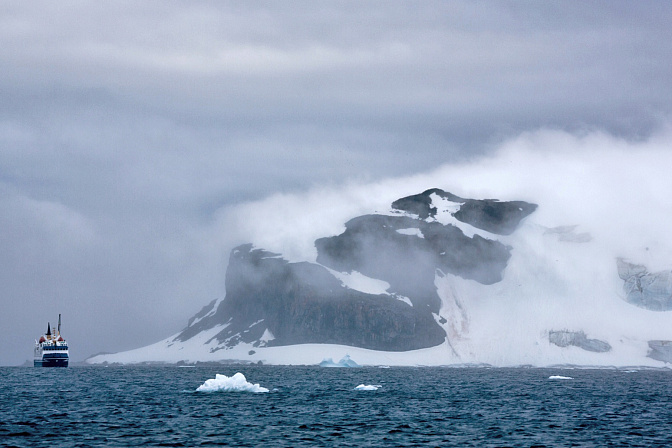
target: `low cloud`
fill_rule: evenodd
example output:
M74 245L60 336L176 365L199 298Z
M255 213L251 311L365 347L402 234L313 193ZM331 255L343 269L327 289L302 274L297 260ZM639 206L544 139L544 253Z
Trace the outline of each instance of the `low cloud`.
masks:
M380 182L318 188L299 194L275 195L258 202L248 203L227 211L232 217L228 224L235 228L240 239L252 242L260 247L285 254L288 258L313 260L316 254L313 242L316 238L342 233L346 221L361 214L387 211L395 199L436 187L470 199L493 198L504 200L523 200L539 204L533 220L545 226L579 225L582 231L589 232L621 256L636 256L649 247L648 257L658 254L662 263L672 264L672 239L667 226L672 215L672 178L667 174L672 162L672 133L667 128L643 142L632 142L601 132L588 133L580 136L548 129L527 133L501 144L492 154L470 162L444 165L429 173L389 179Z

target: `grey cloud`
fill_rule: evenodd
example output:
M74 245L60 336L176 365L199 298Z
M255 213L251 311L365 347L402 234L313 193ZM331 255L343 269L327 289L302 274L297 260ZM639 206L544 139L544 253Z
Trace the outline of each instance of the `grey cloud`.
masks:
M45 2L3 4L0 22L0 184L5 200L0 216L5 232L1 265L18 276L4 275L5 288L0 299L12 316L27 310L20 301L36 306L51 295L56 302L71 300L70 314L80 310L79 322L91 321L108 333L122 327L127 335L138 321L144 330L123 340L126 349L178 330L185 316L223 293L223 269L236 236L216 227L221 209L280 192L304 191L310 187L407 175L486 154L503 139L542 127L578 132L601 130L632 140L645 139L669 119L672 109L672 31L672 8L665 3L585 2L291 2ZM54 218L37 226L33 205L50 204L43 211ZM28 352L20 350L0 357L0 363L22 362ZM108 340L81 346L88 351L116 349ZM13 329L21 336L17 348L36 332ZM54 232L52 225L69 221L71 230ZM47 315L27 315L21 326L41 320ZM82 322L75 337L84 338L85 326ZM115 319L95 320L100 311Z

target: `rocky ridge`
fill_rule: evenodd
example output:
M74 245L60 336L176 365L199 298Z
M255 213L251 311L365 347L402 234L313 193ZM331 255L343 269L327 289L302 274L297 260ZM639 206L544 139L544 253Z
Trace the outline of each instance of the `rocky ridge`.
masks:
M391 211L360 216L347 221L342 233L315 239L316 261L290 262L281 255L246 243L232 250L226 275L226 298L211 302L189 320L186 329L156 344L121 353L95 356L90 363L205 362L293 364L320 364L320 360L344 358L350 353L368 365L428 365L485 363L491 365L659 365L672 362L668 310L672 310L672 271L654 271L621 258L593 257L602 242L578 224L546 227L535 218L522 227L520 222L536 210L536 205L520 201L503 202L492 199L466 199L437 188L393 201ZM612 320L586 318L585 311L601 316L616 309ZM608 264L613 274L599 278L593 275Z
M583 331L571 331L564 330L560 331L549 331L549 342L563 348L573 346L580 348L587 351L601 353L611 351L611 346L607 342L596 339L589 339Z
M289 345L307 343L331 343L387 351L404 351L435 346L445 342L446 333L440 324L447 319L439 315L441 302L434 283L437 274L449 273L484 284L500 282L512 249L497 240L475 235L468 237L456 226L442 224L434 219L437 214L432 195L454 202L457 206L452 214L460 221L499 235L511 234L521 221L536 209L536 205L520 201L506 202L464 199L438 189L431 189L420 194L399 199L392 204L398 215L365 215L349 220L343 234L316 239L317 263L290 263L281 256L246 244L231 251L226 278L227 297L217 306L212 302L191 319L188 327L175 338L183 342L217 325L225 327L209 340L219 342L214 350L224 350L245 342L256 347ZM356 273L386 282L389 286L383 294L365 293L344 285L332 272Z

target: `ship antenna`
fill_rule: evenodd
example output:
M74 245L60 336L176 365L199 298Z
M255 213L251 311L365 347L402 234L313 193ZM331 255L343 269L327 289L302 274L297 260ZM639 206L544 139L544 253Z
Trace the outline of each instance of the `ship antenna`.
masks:
M61 320L61 315L59 312L58 328L58 335L60 336Z

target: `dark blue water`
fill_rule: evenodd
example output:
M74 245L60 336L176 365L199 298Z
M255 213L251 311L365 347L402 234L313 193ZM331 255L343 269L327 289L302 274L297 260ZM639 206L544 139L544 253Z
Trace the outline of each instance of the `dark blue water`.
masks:
M539 447L635 447L672 446L672 371L646 371L450 368L329 369L314 367L235 366L186 368L166 367L40 369L36 368L0 368L0 443L4 446L117 446L358 447L408 446ZM270 393L196 393L195 389L217 373L230 376L239 371L250 381L271 389ZM363 383L383 386L377 391L354 391L355 386ZM573 380L548 380L550 375L572 376Z

